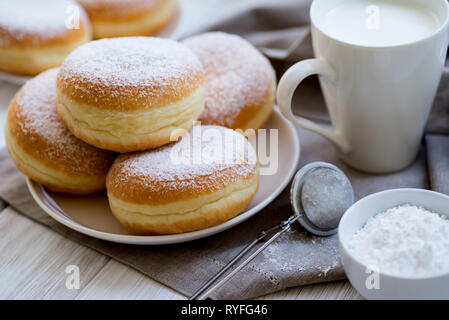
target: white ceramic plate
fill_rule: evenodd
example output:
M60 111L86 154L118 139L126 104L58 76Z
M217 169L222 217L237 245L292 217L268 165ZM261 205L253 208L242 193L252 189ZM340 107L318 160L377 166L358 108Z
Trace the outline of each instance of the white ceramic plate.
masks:
M1 72L0 73L0 81L4 81L10 83L18 85L22 85L26 83L25 82L33 78L32 76L25 76L12 74Z
M132 244L145 245L158 245L184 242L206 237L228 229L248 219L265 207L280 194L290 181L296 170L300 153L300 146L296 131L292 124L282 116L277 108L264 128L269 129L278 129L278 171L273 175L260 175L260 186L253 200L244 212L232 219L222 224L213 227L198 231L174 235L146 236L140 236L134 235L122 227L113 216L110 210L106 194L102 193L89 196L75 196L50 192L41 185L29 179L27 181L28 187L33 197L41 208L53 218L68 227L93 237L109 241ZM266 150L270 150L268 142ZM269 135L267 130L267 141Z

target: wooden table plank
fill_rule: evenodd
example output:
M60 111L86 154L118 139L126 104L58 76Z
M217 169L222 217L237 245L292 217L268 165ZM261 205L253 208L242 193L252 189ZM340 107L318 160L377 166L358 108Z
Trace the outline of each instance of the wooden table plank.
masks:
M65 238L45 227L19 214L9 207L0 214L0 233L2 237L0 244L0 299L72 299L78 295L79 290L70 290L66 288L66 280L69 275L65 273L68 265L78 265L80 272L80 288L85 287L89 282L103 267L111 259L92 250L77 244Z
M113 300L117 299L136 300L142 300L146 299L155 300L169 300L186 299L186 297L175 291L153 280L139 272L114 260L110 260L107 264L97 275L80 293L76 299L102 299Z

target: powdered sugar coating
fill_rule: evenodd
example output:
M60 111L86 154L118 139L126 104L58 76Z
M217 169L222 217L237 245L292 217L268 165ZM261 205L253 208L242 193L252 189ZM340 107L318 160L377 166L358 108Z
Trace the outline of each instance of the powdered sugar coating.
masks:
M66 27L70 21L75 9L82 22L88 24L87 20L87 16L82 8L75 2L71 0L0 0L0 46L6 46L12 43L20 43L26 41L34 45L55 38L63 37L72 30Z
M269 61L255 48L247 41L238 36L220 32L204 33L187 39L183 42L196 53L205 69L207 86L205 109L200 119L205 124L214 124L234 128L244 108L255 108L252 113L257 112L257 108L266 104L269 94L275 84L275 73Z
M109 192L113 189L115 197L132 200L134 193L140 197L143 192L149 200L155 199L162 200L177 197L190 197L220 189L232 183L248 179L255 174L258 166L255 151L244 136L232 130L216 126L194 126L189 133L179 141L155 150L120 155L114 163L108 175L107 183Z
M74 50L65 60L58 75L58 88L75 99L100 107L108 107L119 110L151 108L172 101L179 100L196 89L203 84L204 78L203 68L197 57L185 46L173 40L147 37L127 37L123 38L104 39L90 42Z
M64 125L57 115L55 105L55 85L57 69L53 69L43 73L26 83L16 97L11 106L8 127L17 141L26 152L41 160L46 164L61 170L68 171L77 175L105 175L114 159L114 153L95 148L76 138Z

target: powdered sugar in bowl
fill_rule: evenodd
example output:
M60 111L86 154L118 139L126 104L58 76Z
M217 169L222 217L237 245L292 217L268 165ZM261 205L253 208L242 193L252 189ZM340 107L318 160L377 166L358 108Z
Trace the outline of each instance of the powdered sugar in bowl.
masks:
M449 197L440 193L419 189L394 189L373 194L358 201L346 211L339 225L339 239L341 258L347 276L351 283L361 295L368 299L449 299L449 235L448 231L449 205ZM377 266L375 261L381 261ZM393 246L397 241L397 247Z

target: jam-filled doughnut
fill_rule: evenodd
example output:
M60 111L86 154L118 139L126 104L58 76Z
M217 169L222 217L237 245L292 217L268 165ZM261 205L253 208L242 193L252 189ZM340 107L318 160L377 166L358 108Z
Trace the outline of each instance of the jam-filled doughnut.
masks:
M90 144L100 148L120 152L129 152L158 147L170 142L171 131L178 129L189 129L204 109L204 72L201 64L193 52L185 46L173 40L147 37L126 37L93 41L78 48L67 57L60 69L57 79L57 112L66 125L77 137Z
M274 70L268 60L254 47L250 43L239 36L227 34L222 32L211 32L185 39L184 43L196 53L203 65L206 73L206 88L205 109L200 118L201 124L208 124L225 126L229 128L246 130L251 129L258 130L268 120L274 104L276 79Z
M41 74L26 83L15 96L9 106L5 130L6 144L11 157L19 169L30 178L44 185L52 191L76 194L87 194L103 190L105 186L106 175L115 157L114 153L95 148L76 138L64 125L57 115L55 107L55 86L57 69L52 69Z
M136 233L144 235L181 233L203 229L220 224L236 216L246 208L257 191L259 180L259 169L254 149L243 135L227 128L216 126L194 126L191 131L178 142L153 150L121 155L116 159L107 176L107 190L110 206L114 215L123 226Z
M87 16L82 8L76 2L69 0L15 0L11 1L0 1L0 71L9 73L25 75L35 75L45 70L59 66L65 58L72 50L91 39L91 27Z
M93 28L94 39L124 36L135 36L154 35L170 23L174 17L177 9L177 4L176 0L77 0L85 9L91 21Z

